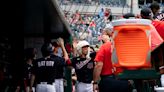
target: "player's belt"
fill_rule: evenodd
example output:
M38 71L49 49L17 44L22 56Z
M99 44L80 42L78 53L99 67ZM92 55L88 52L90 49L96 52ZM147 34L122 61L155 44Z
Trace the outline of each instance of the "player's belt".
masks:
M101 75L101 78L109 78L107 77L111 78L114 78L116 76L114 74L110 74L108 75Z
M80 82L89 84L93 81L78 81Z
M90 84L92 81L80 81L78 82L86 83Z
M49 84L53 85L54 82L40 82L37 84Z

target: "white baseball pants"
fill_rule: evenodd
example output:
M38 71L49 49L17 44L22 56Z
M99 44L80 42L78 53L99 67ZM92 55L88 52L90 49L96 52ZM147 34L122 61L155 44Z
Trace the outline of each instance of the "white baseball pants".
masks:
M55 83L51 84L42 83L44 84L40 83L42 84L37 84L36 88L36 92L56 92L56 90L54 86L55 86Z
M64 83L63 79L55 79L55 84L56 92L64 92Z
M80 82L76 84L76 92L93 92L93 84L91 83L86 83Z

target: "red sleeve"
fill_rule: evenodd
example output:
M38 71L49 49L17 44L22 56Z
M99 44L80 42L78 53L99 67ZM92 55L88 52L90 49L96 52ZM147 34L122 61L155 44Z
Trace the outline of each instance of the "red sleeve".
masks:
M164 30L163 32L164 28L163 25L164 27L164 21L153 21L152 23L155 27L159 34L163 39L164 41Z
M163 40L153 25L151 25L151 50L153 50L161 44L163 43Z
M69 58L66 62L66 65L71 65L71 60Z
M94 61L99 62L103 62L104 61L104 57L105 53L104 50L104 46L102 45L97 53L97 54Z

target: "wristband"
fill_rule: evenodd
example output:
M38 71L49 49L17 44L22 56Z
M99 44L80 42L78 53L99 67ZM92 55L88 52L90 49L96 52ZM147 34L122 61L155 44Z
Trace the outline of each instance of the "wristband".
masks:
M97 84L99 83L94 81L93 84Z
M164 69L164 66L160 66L159 69Z

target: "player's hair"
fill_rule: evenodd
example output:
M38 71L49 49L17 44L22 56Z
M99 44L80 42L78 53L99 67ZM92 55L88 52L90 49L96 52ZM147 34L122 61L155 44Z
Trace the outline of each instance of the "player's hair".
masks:
M37 53L36 48L26 48L24 51L25 60L30 59L34 59L36 54Z
M158 2L154 1L150 6L150 8L151 10L155 9L159 10L157 9L160 9L160 4L159 6Z
M51 41L51 44L55 47L59 47L58 41L59 40L55 39Z
M53 54L53 49L54 49L52 45L53 44L48 43L44 43L41 48L41 50L43 57L49 56L52 52Z
M91 48L94 52L95 50L93 46L92 46L90 46L90 50Z
M135 15L132 13L127 13L123 15L123 18L128 19L132 17L135 18Z

